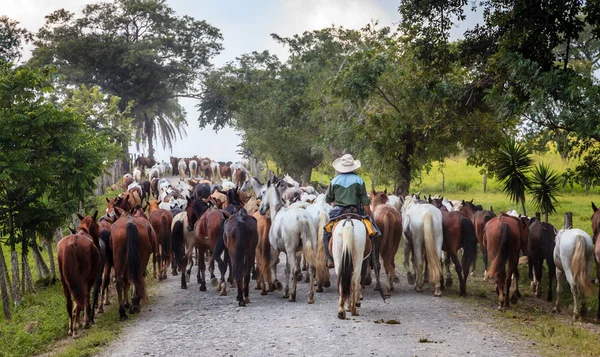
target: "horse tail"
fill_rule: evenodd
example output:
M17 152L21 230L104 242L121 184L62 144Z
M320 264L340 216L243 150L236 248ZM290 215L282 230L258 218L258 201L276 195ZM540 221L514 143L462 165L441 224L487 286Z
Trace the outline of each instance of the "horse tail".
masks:
M441 279L442 271L440 260L439 258L437 245L434 237L433 226L433 222L432 217L430 213L426 212L423 218L423 229L424 237L425 253L429 269L429 280L433 282L437 282Z
M324 211L319 212L319 217L317 235L316 265L316 273L319 284L323 285L329 282L330 275L329 274L329 269L325 266L324 262L326 261L324 245L323 239L323 235L324 227L327 222L329 218L327 213Z
M382 239L380 241L384 243L379 248L383 261L384 267L387 273L392 280L396 277L394 265L394 256L396 252L393 248L394 246L394 237L397 232L395 232L395 225L393 221L393 214L390 212L386 212L383 218L383 224L384 230ZM377 256L376 259L380 259Z
M340 271L338 284L342 299L344 301L349 298L351 293L352 277L354 270L353 259L352 255L354 242L354 226L349 222L351 224L345 224L342 228L342 254Z
M260 264L259 268L260 272L265 279L270 279L270 255L271 247L270 243L269 236L270 227L264 227L262 234L260 235L259 244L259 250L261 257ZM270 220L268 217L266 220Z
M245 214L245 210L241 210L239 215L237 215L236 220L237 220L236 225L237 232L236 241L236 246L235 265L234 274L236 282L242 286L244 282L244 273L246 266L251 264L254 262L245 262L247 253L246 248L248 229L245 217L247 217L247 214Z
M158 233L158 237L161 242L162 248L162 260L170 262L171 258L171 248L169 232L169 224L167 216L162 215L160 221L160 228Z
M317 261L316 254L314 245L316 240L311 229L309 218L308 219L304 219L299 222L300 228L300 232L302 244L302 248L305 259L310 266L317 266Z
M77 258L77 245L78 235L73 235L73 244L66 242L61 256L59 253L59 269L61 276L61 280L68 288L77 306L84 307L85 300L83 288L84 284L84 280L79 267L79 262Z
M171 240L173 253L176 263L180 266L187 266L187 259L185 259L185 249L183 239L184 241L184 224L182 220L177 220L174 225L171 234Z
M128 279L134 286L137 294L141 299L146 300L145 282L143 277L143 273L141 267L141 262L139 244L139 233L136 224L132 222L128 222L126 228L126 239L127 259L126 263Z
M576 236L574 255L571 262L571 268L573 275L573 279L582 291L586 296L592 294L592 285L590 280L588 276L587 259L586 248L586 242L584 237L580 235Z
M462 242L463 252L462 260L461 264L463 267L467 266L471 266L474 262L476 258L477 250L477 239L475 231L474 226L471 220L467 218L461 218L460 222ZM468 276L468 271L464 274Z
M104 229L103 228L100 232L100 240L104 243L105 259L105 264L107 263L110 267L114 266L114 261L112 248L110 242L111 233L110 230Z
M505 223L501 223L500 242L500 251L499 256L496 257L492 263L490 268L488 272L488 277L495 277L495 276L505 264L508 258L509 250L509 244L510 240L509 237L510 229L509 225Z

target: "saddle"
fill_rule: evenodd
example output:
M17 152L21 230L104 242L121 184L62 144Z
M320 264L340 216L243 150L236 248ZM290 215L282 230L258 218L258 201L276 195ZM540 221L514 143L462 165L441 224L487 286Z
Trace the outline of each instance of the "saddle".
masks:
M359 215L354 213L347 213L339 216L328 222L325 228L329 227L330 231L327 232L331 233L337 224L344 220L349 219L355 219L359 220L363 222L367 228L368 233L370 238L375 232L372 227L372 225L368 218ZM363 260L367 259L371 255L372 244L371 239L367 239L365 243L365 247L363 255ZM329 244L329 251L331 252L333 248L333 239L330 239Z
M338 223L343 220L348 219L355 219L361 221L365 225L368 235L370 238L376 235L376 232L370 220L367 216L362 216L355 213L344 213L339 216L334 218L325 224L324 228L327 233L332 233Z

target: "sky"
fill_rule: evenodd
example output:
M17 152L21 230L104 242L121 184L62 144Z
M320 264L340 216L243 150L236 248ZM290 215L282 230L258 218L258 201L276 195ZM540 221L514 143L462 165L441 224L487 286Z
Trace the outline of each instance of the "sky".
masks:
M169 4L178 16L189 15L199 20L203 20L220 29L224 38L223 44L224 49L213 61L215 67L219 67L240 55L254 51L268 50L284 59L286 55L285 48L271 39L270 34L275 33L282 36L288 36L333 25L339 25L348 28L360 28L373 21L378 21L381 26L393 26L401 20L397 10L399 0L218 0L167 0ZM211 128L199 129L198 116L195 99L182 99L181 104L186 109L188 126L186 130L187 134L184 138L177 138L171 151L163 149L160 144L156 145L156 159L168 161L168 156L189 157L194 155L211 158L218 161L238 161L237 146L241 141L234 129L226 128L216 133ZM84 5L96 1L92 0L19 0L3 4L0 14L20 22L23 27L35 32L43 25L45 16L55 10L62 8L79 14ZM460 37L461 29L453 29L452 37ZM137 153L135 146L131 146L131 153Z

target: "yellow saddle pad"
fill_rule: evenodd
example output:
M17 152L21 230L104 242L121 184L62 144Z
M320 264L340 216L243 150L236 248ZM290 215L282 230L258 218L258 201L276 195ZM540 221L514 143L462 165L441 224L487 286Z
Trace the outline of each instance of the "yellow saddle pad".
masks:
M352 218L357 219L361 221L365 226L369 237L372 237L377 234L371 222L368 218L364 218L356 215L357 216ZM336 225L347 217L344 214L336 219L327 223L324 228L326 232L331 233L332 233L335 228Z

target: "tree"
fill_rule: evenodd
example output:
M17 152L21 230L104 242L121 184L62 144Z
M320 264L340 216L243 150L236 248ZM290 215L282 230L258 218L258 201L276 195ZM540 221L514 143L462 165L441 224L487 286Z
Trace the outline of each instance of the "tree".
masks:
M530 179L530 192L532 195L532 202L536 210L538 210L545 215L545 221L548 222L548 215L555 212L558 202L555 197L560 189L561 184L559 175L547 165L540 163L532 169L532 176Z
M22 47L24 43L31 41L31 34L25 29L18 27L19 22L10 19L6 16L0 16L0 61L11 62L17 62L21 57Z
M530 187L531 183L527 176L532 164L532 160L526 148L518 143L513 138L506 138L501 144L494 156L494 163L493 170L501 183L503 192L509 196L509 199L517 204L521 203L523 215L526 215L525 200L525 196L526 190Z
M112 162L117 157L118 149L108 131L100 130L89 124L94 118L84 116L68 105L58 104L48 99L55 92L51 84L52 71L48 69L33 69L27 66L13 68L6 64L0 64L0 125L3 129L0 133L0 225L3 229L1 235L11 247L12 254L13 284L21 283L21 293L32 287L27 256L29 247L34 246L37 234L47 237L53 233L55 228L62 224L95 187L95 180L102 172L108 162ZM21 245L22 278L20 281L16 249L17 244ZM0 267L6 266L0 253ZM19 289L15 286L12 291L17 295Z
M205 21L199 21L187 16L178 17L164 0L117 0L86 5L80 18L63 9L48 15L46 24L37 34L31 63L36 65L51 64L58 66L58 73L63 75L68 84L98 85L103 92L121 97L119 106L122 112L132 100L131 114L134 119L134 134L148 144L149 156L153 156L155 139L160 136L163 145L170 148L173 140L184 128L183 111L177 100L184 97L200 99L202 90L201 81L211 66L210 60L222 50L220 31ZM122 143L124 154L128 151L129 141Z

